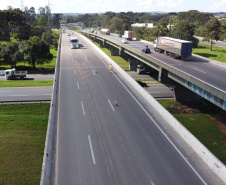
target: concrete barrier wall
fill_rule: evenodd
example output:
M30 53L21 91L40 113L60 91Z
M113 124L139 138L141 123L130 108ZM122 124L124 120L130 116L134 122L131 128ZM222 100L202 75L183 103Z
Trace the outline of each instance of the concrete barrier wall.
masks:
M119 66L103 52L100 48L96 48L105 58L109 63L109 64L112 63L114 67L127 81L130 84L145 98L147 102L151 104L159 113L177 132L194 150L209 167L215 172L224 183L226 183L226 166L207 149L197 138L193 135L177 120L157 101L145 90L129 75ZM91 44L95 45L90 41ZM82 36L85 38L87 37Z
M48 121L48 125L47 129L45 145L44 152L41 177L40 184L41 185L49 185L51 181L51 173L53 161L53 156L54 156L53 152L54 152L53 148L55 147L54 144L54 139L56 124L56 117L58 93L59 85L59 69L60 63L61 43L61 34L59 41L58 51L57 55L55 71L53 88L51 100L49 117Z

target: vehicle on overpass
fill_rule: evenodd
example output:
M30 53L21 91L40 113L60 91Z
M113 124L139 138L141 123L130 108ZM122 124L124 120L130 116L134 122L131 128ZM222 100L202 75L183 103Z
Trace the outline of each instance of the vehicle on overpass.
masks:
M145 53L151 53L151 51L149 47L147 45L143 50L142 48L142 52Z
M172 58L177 59L189 59L192 55L192 47L193 43L190 41L182 40L169 37L158 37L155 42L154 47L155 51L157 51L160 53L164 53L168 55Z
M77 37L71 37L70 40L70 45L71 49L75 49L79 48L79 41Z
M110 30L108 29L101 29L100 32L101 34L110 35Z
M14 67L13 69L9 69L5 70L5 78L8 80L13 80L20 79L22 80L26 78L27 71L16 71L16 70Z
M134 31L124 31L123 39L124 38L128 40L132 41L132 40L134 37Z

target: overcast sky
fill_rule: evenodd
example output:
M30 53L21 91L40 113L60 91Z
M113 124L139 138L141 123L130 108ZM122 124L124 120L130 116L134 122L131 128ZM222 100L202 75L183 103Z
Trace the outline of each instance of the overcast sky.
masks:
M165 12L176 12L193 10L197 10L201 12L226 12L226 0L0 0L0 10L7 9L8 6L12 6L14 8L21 8L21 3L29 8L34 7L37 13L39 7L45 7L49 2L52 13L104 13L108 11L119 12L129 12L127 11L140 12L160 11Z

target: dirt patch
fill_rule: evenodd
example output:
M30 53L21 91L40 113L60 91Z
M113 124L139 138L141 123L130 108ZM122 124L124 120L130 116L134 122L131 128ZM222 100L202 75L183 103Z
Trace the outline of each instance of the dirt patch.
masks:
M218 124L219 128L222 133L226 134L226 116L225 115L221 115L216 114L212 115L209 115L210 119L211 119L215 120Z
M193 114L201 112L193 105L192 107L187 105L176 105L172 104L170 107L174 109L174 113L183 114ZM210 114L212 115L208 115L210 119L211 119L217 122L218 124L219 129L222 133L226 134L226 115L214 114ZM226 141L225 139L225 143L226 145Z
M181 114L192 114L200 112L197 110L199 109L196 109L187 105L178 105L172 104L170 107L174 109L176 112L176 113Z

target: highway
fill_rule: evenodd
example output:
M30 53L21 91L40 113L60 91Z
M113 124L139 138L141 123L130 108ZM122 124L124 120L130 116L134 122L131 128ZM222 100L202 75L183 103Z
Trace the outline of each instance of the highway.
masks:
M3 88L0 88L0 101L20 101L45 100L51 100L52 92L52 87L7 87Z
M152 53L148 55L161 61L164 63L169 65L175 68L201 80L223 91L226 91L226 85L225 81L226 77L226 69L225 67L221 67L214 64L210 63L208 59L205 60L194 56L189 60L185 61L181 60L173 59L168 56L165 55L154 51L153 44L150 42L145 41L141 41L137 40L139 41L129 41L128 45L127 46L137 50L140 51L147 45L148 45L152 52ZM109 35L105 35L101 34L101 36L112 39L119 42L120 43L122 43L122 38L117 36L114 34Z
M108 67L109 63L101 56L93 45L82 36L78 35L78 38L83 49L70 49L66 32L62 37L60 76L57 127L57 138L55 162L55 170L52 183L60 185L80 184L93 185L136 185L140 184L147 185L165 185L218 184L223 184L202 162L200 158L188 146L183 148L181 139L176 137L172 129L168 127L166 123L158 113L140 97L136 90L133 89L113 67L113 74L110 73Z

